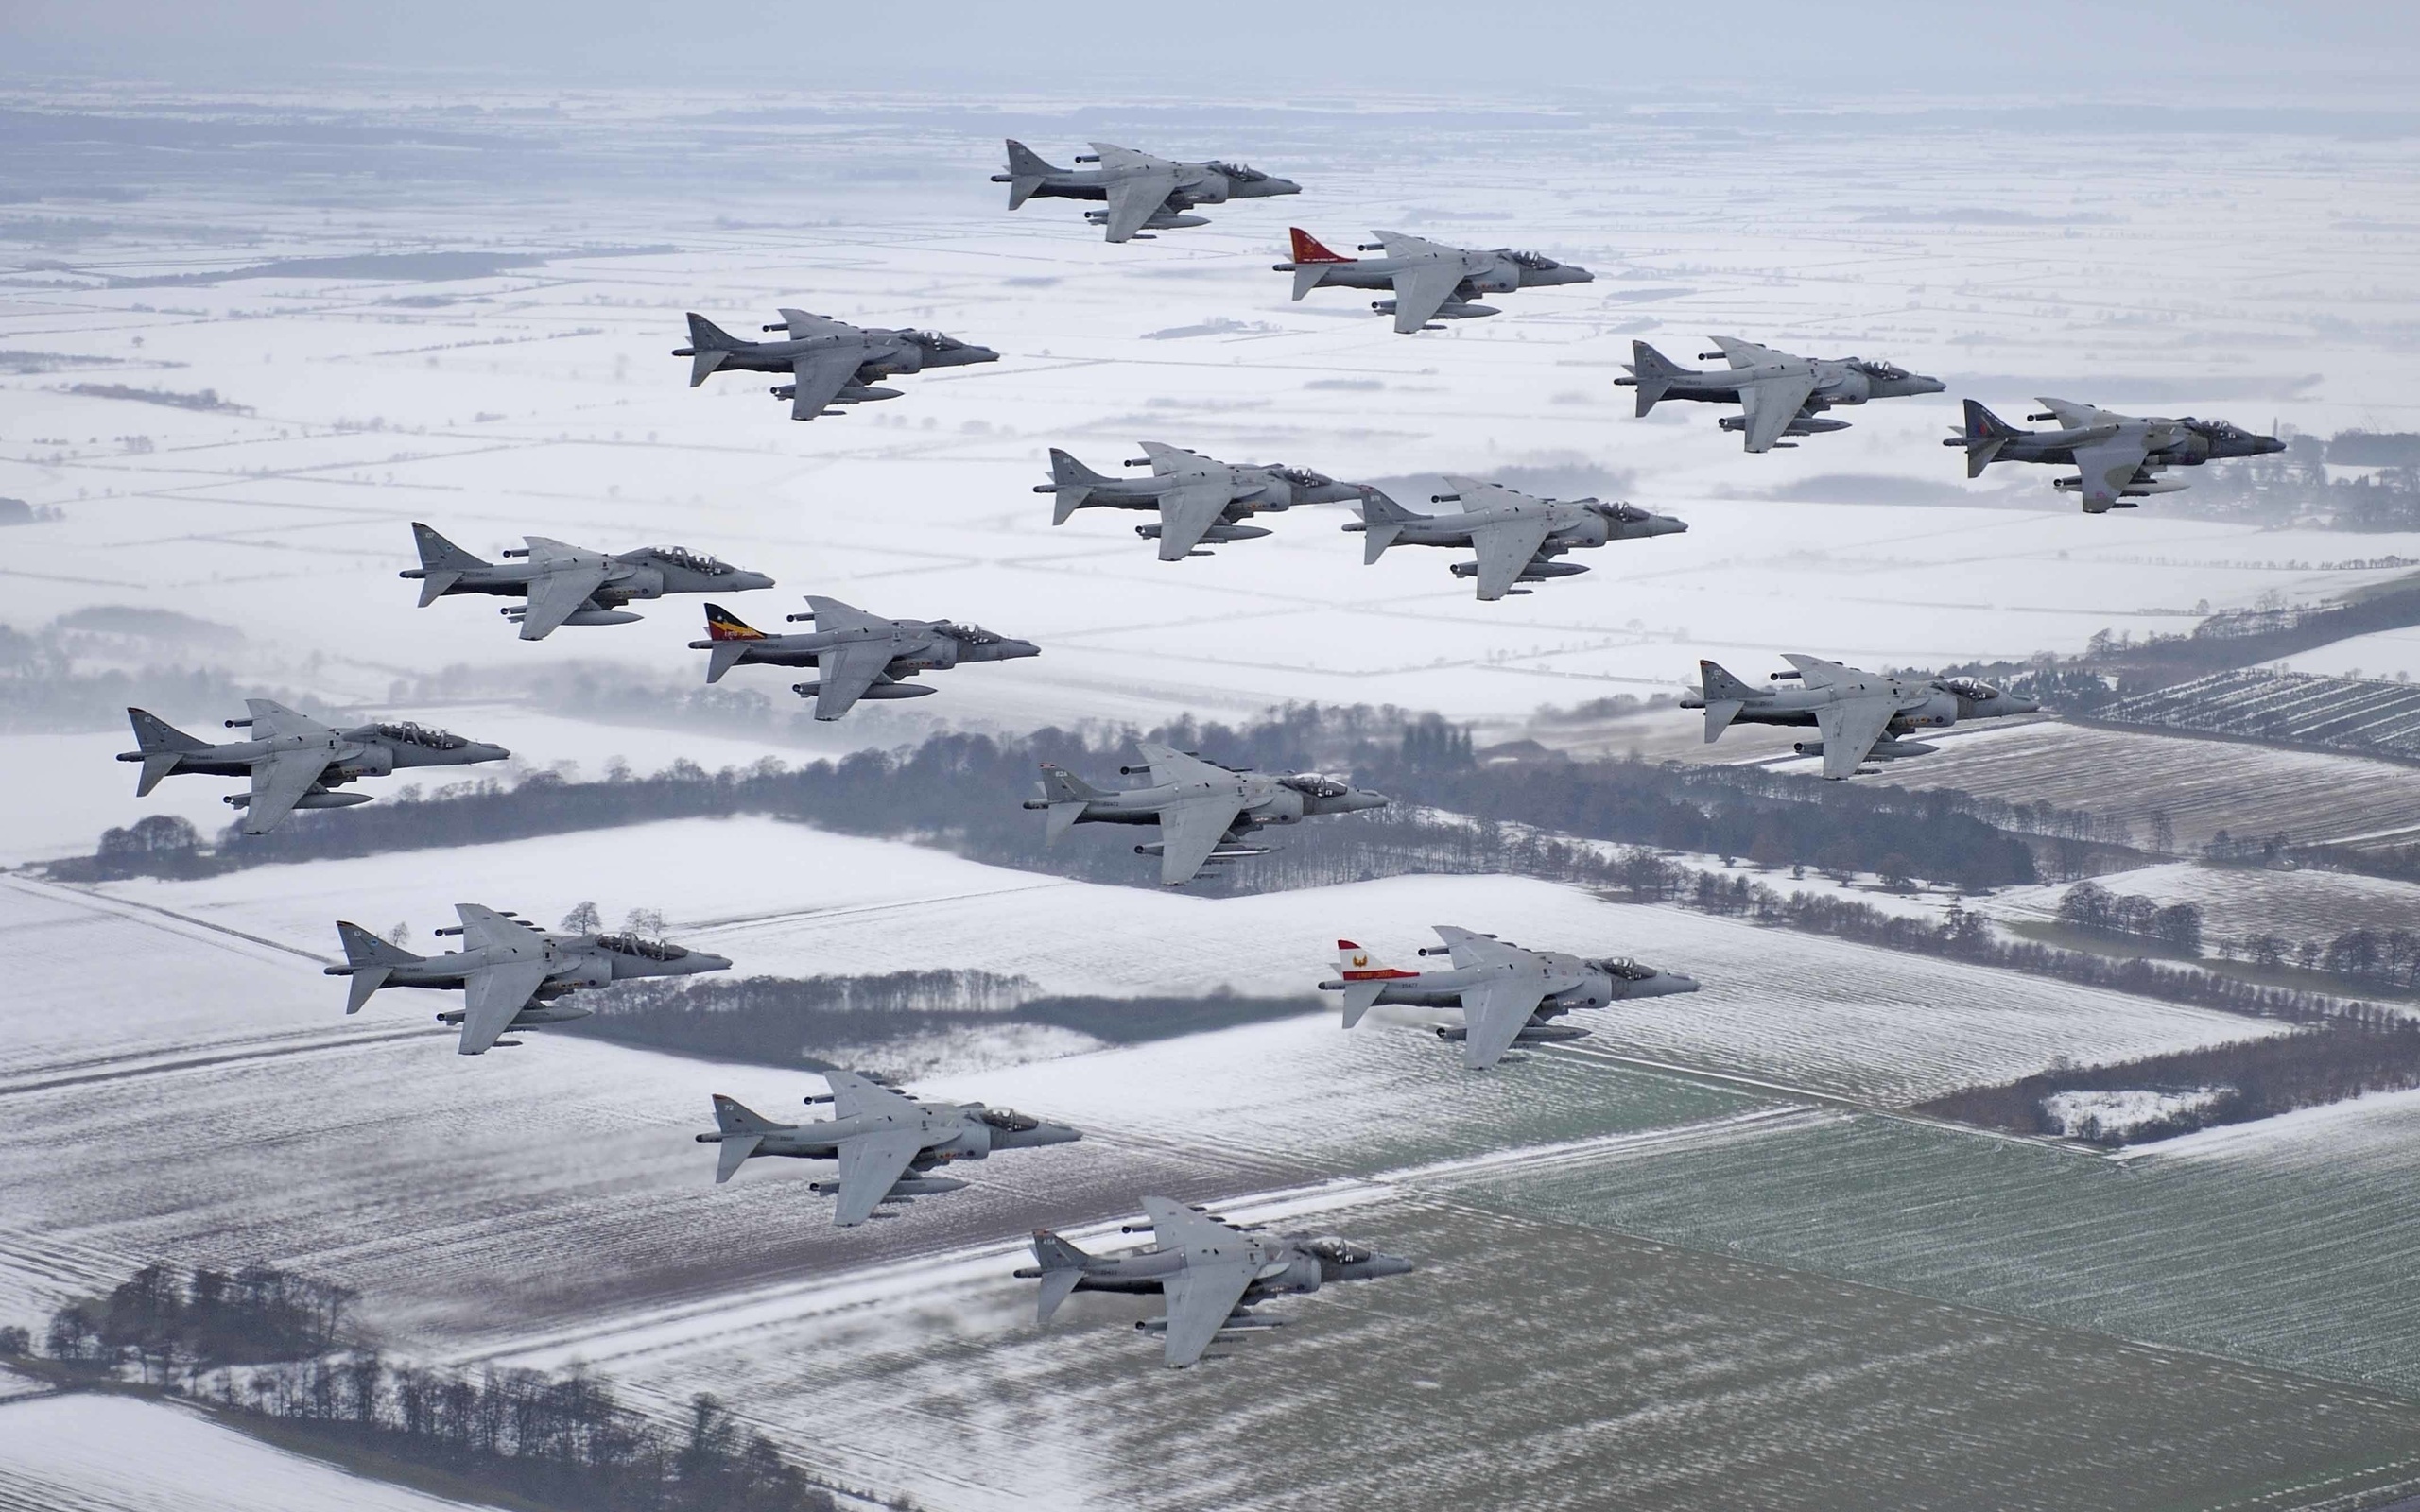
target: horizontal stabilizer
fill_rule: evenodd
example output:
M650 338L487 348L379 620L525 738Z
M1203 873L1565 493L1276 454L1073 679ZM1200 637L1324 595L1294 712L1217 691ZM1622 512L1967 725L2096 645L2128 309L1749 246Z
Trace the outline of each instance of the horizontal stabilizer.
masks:
M1722 732L1745 706L1739 699L1707 699L1704 708L1704 743L1714 744Z
M1667 393L1674 380L1684 375L1685 371L1647 342L1634 340L1632 371L1634 376L1636 392L1635 416L1645 418Z
M392 968L388 965L374 965L354 970L350 978L345 1011L348 1015L357 1014L374 992L384 986L391 973Z
M418 607L425 608L452 590L463 576L462 571L452 569L428 569L424 571Z
M718 349L696 348L692 354L692 374L689 387L698 387L718 369L730 354L727 351Z
M753 1155L761 1143L763 1136L754 1132L727 1137L720 1142L715 1180L717 1185L726 1183L747 1159Z
M1390 984L1384 981L1347 981L1343 988L1342 1023L1347 1030L1355 1027Z
M716 641L710 648L708 667L705 681L710 684L717 682L723 675L746 657L751 647L751 643L744 641Z

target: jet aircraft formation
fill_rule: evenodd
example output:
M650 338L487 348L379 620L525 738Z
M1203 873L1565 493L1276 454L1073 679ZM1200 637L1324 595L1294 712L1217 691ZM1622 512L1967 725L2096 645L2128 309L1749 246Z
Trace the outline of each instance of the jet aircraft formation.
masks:
M920 674L1039 656L1036 644L948 619L890 618L812 593L800 634L758 631L720 601L774 580L677 545L609 553L533 535L492 562L415 522L420 608L462 593L500 596L521 640L640 619L624 606L674 593L714 595L705 607L706 682L746 664L814 669L795 689L823 721L841 719L860 701L928 696ZM1134 530L1168 563L1273 533L1253 520L1306 506L1351 505L1369 566L1399 544L1471 552L1448 569L1490 603L1587 570L1567 554L1687 531L1685 523L1624 503L1542 498L1479 478L1447 474L1438 514L1408 509L1377 487L1288 464L1225 462L1180 446L1145 440L1132 476L1104 476L1062 449L1049 449L1053 526L1093 507L1150 513ZM1280 1324L1255 1306L1336 1282L1404 1275L1413 1263L1334 1236L1267 1232L1155 1194L1141 1197L1150 1246L1125 1254L1092 1254L1046 1228L1032 1234L1038 1320L1046 1324L1073 1292L1158 1293L1167 1315L1135 1325L1161 1337L1169 1366L1196 1364L1221 1339ZM461 1006L439 1012L464 1057L519 1044L508 1035L587 1016L572 997L622 981L726 971L732 960L639 930L542 929L508 910L457 903L458 949L424 956L346 920L337 922L350 1015L389 987L462 993ZM809 1183L843 1228L886 1216L885 1208L967 1186L943 1171L956 1162L1079 1142L1080 1130L1004 1108L917 1098L879 1074L837 1068L824 1074L830 1117L786 1124L714 1095L717 1185L759 1157L833 1160L837 1175ZM1435 925L1443 969L1397 969L1353 941L1338 940L1337 991L1347 1031L1382 1007L1456 1045L1466 1071L1495 1069L1519 1048L1583 1039L1564 1015L1699 988L1695 978L1620 957L1522 947L1478 930ZM1232 767L1144 741L1139 785L1105 789L1046 764L1033 799L1046 844L1087 823L1151 827L1157 838L1133 846L1169 887L1266 851L1261 830L1385 808L1388 798L1330 776ZM404 769L504 761L507 750L404 721L336 727L254 697L237 741L213 745L131 708L140 798L172 774L243 778L241 832L265 834L296 810L368 802L345 785ZM1752 685L1707 660L1684 707L1703 710L1707 743L1737 722L1812 728L1817 737L1796 746L1835 781L1932 749L1919 732L2036 711L2034 700L1971 679L1878 674L1793 653L1789 670ZM2099 514L2181 486L2165 470L2281 451L2282 442L2216 421L2136 417L2046 398L2047 431L2018 431L1972 400L1948 445L1965 450L1970 478L1998 460L2076 468L2053 484ZM1685 369L1641 340L1627 367L1640 419L1668 399L1739 405L1719 423L1756 455L1848 425L1829 410L1945 391L1944 382L1876 359L1803 356L1732 336L1714 337L1719 369ZM722 371L768 373L797 421L906 396L886 380L999 361L999 352L933 331L864 326L785 305L763 341L739 339L699 314L688 314L691 387ZM1466 249L1384 230L1349 258L1290 227L1291 299L1340 286L1385 294L1371 306L1404 335L1500 313L1485 299L1592 282L1590 270L1513 248ZM1037 198L1079 198L1111 245L1207 224L1196 208L1302 192L1295 182L1222 160L1178 161L1100 142L1063 169L1008 141L1009 209Z

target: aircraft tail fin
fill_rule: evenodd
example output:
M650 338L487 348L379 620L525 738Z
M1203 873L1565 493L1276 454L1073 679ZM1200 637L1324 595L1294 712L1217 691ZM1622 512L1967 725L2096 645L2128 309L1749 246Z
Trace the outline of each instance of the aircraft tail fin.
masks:
M144 710L130 707L127 711L135 736L142 764L136 797L147 796L164 777L175 769L180 753L208 748L208 743L182 732Z
M1374 564L1399 538L1404 527L1420 518L1378 489L1368 488L1363 490L1357 506L1364 524L1365 565Z
M1713 744L1747 703L1772 696L1769 693L1746 683L1714 662L1701 660L1702 688L1704 699L1704 743Z
M1081 1279L1089 1257L1084 1251L1049 1229L1035 1229L1030 1244L1042 1276L1036 1314L1038 1323L1046 1324Z
M1967 453L1968 478L1979 477L2008 440L2024 433L2001 420L1980 403L1970 398L1963 401L1964 427L1962 439Z
M693 361L690 387L697 387L715 371L729 355L745 344L696 313L686 313L690 335L690 352Z
M734 613L718 605L710 603L705 606L705 626L711 653L705 680L711 684L718 681L721 677L743 659L751 644L768 639L764 633L748 625Z
M1642 340L1634 340L1634 362L1628 366L1635 380L1635 416L1644 418L1667 393L1674 380L1687 371L1672 362L1652 346Z
M458 546L423 522L413 522L411 526L422 565L422 583L419 607L426 607L450 590L468 570L493 565Z
M396 966L417 963L424 958L390 943L354 923L339 920L337 927L349 965L344 971L350 977L345 1013L356 1014L374 992L384 986Z
M1052 448L1050 452L1052 470L1052 490L1055 495L1053 525L1064 524L1074 511L1088 501L1094 489L1113 481L1091 469L1062 449Z
M756 1113L735 1099L722 1094L712 1094L712 1104L718 1129L725 1134L764 1134L783 1126Z
M1009 168L1008 180L1010 186L1009 208L1015 211L1039 188L1049 175L1063 171L1049 163L1024 144L1013 139L1007 139L1006 146Z
M1356 1026L1392 981L1417 976L1416 972L1390 967L1379 961L1374 953L1351 940L1337 940L1339 972L1342 982L1342 1023L1347 1030Z
M1041 796L1046 807L1046 843L1055 842L1079 821L1087 803L1111 796L1053 764L1044 764L1042 768Z
M780 1126L755 1113L735 1100L721 1094L714 1094L712 1099L717 1125L723 1137L719 1142L716 1185L725 1184L758 1148L765 1134Z
M1298 301L1324 282L1330 268L1350 264L1355 260L1335 252L1301 228L1289 228L1289 250L1293 275L1292 299Z

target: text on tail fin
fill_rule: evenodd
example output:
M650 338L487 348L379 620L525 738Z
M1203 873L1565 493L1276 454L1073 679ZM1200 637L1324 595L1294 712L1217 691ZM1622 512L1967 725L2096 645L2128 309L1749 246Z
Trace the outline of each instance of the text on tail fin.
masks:
M1354 261L1332 250L1300 227L1288 228L1291 261L1300 264L1340 264Z
M777 1128L776 1125L730 1097L720 1094L712 1094L712 1103L718 1129L727 1134L763 1133Z

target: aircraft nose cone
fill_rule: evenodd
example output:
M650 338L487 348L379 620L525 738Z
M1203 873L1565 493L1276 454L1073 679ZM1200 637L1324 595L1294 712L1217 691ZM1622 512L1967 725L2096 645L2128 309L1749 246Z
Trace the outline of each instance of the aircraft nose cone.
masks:
M1557 268L1551 281L1558 284L1582 284L1593 282L1593 273L1584 268L1565 265Z
M2257 438L2256 455L2266 455L2284 452L2287 448L2285 440L2273 437Z
M1373 1279L1410 1274L1417 1269L1415 1263L1407 1258L1382 1254L1374 1256L1366 1264L1366 1272Z
M1031 1132L1031 1137L1037 1144L1054 1144L1080 1142L1082 1137L1080 1131L1071 1127L1044 1122L1040 1126Z
M994 350L969 344L961 347L954 354L960 364L973 364L999 361L1000 353Z
M1040 647L1034 644L1024 640L1004 640L1000 644L1000 652L1003 659L1015 659L1034 657L1040 655Z
M2007 700L2013 713L2025 713L2038 712L2041 707L2039 699L2031 696L2012 696Z
M695 965L695 970L701 971L728 970L734 965L730 958L714 953L691 951L689 958Z
M737 572L734 574L735 581L731 586L734 591L749 591L776 587L774 579L765 575L750 572Z
M1266 193L1272 195L1286 195L1298 194L1302 191L1299 184L1291 180L1274 178L1266 180Z
M1927 394L1945 392L1946 388L1945 382L1935 378L1924 377L1916 380L1916 392Z
M499 746L483 743L474 743L473 747L474 754L473 759L478 761L490 761L510 759L511 752L507 748Z
M1659 518L1651 529L1653 535L1686 533L1689 527L1686 523L1676 519Z
M1347 801L1352 810L1366 810L1387 807L1391 800L1386 795L1363 790L1354 790Z

